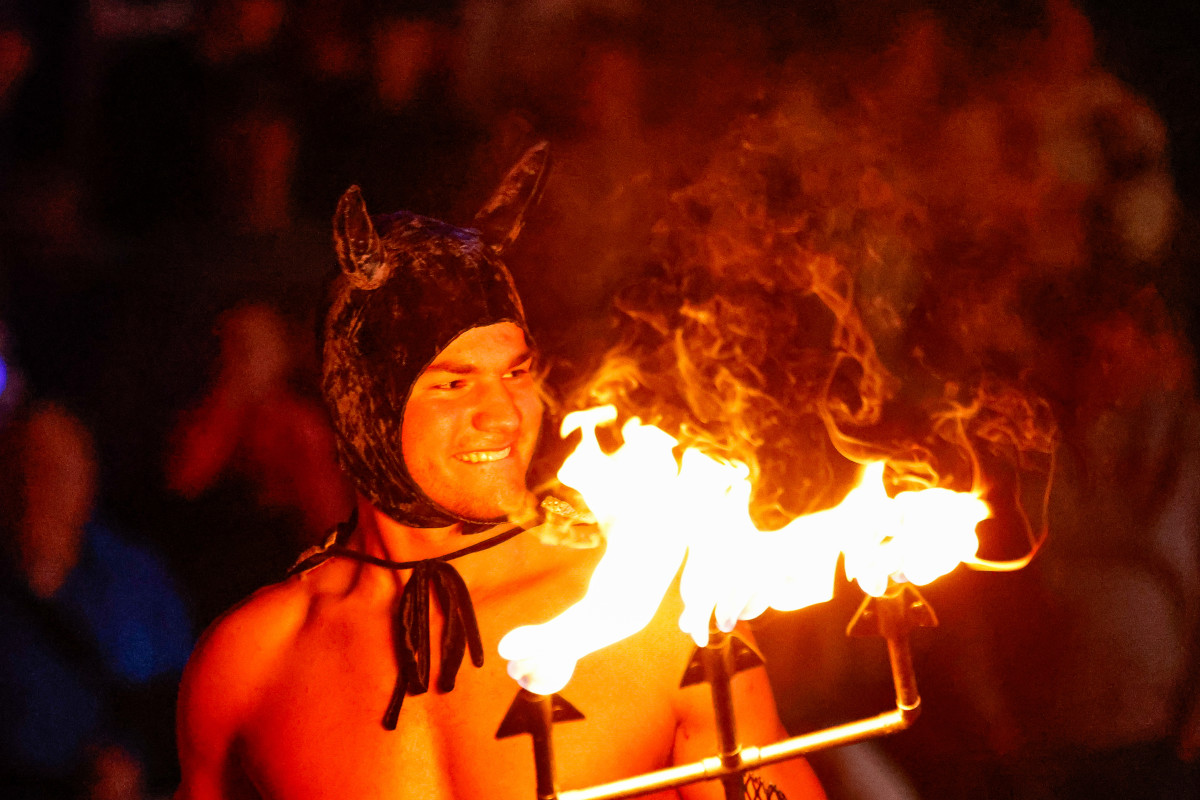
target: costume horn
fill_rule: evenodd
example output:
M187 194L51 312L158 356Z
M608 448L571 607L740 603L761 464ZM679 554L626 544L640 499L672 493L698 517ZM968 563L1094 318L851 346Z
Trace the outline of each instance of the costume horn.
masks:
M549 142L542 141L528 149L506 175L492 196L475 216L472 226L481 231L482 239L496 251L501 252L515 241L521 230L527 210L534 205L540 196L549 170Z
M338 202L333 221L334 244L339 263L352 285L359 289L370 290L377 288L386 279L390 269L381 241L369 216L359 187L355 185L347 189Z

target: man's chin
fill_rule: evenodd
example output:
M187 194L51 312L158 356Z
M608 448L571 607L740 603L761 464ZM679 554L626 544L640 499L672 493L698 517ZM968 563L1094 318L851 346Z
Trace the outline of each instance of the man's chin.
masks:
M536 500L523 484L519 486L508 486L498 489L494 485L473 493L474 497L487 497L486 502L469 502L470 498L447 498L448 502L440 501L435 496L434 500L458 517L475 522L485 523L524 518L536 509Z
M505 502L493 504L454 508L449 509L455 514L467 520L480 523L495 523L520 520L531 515L537 507L532 494L524 494Z

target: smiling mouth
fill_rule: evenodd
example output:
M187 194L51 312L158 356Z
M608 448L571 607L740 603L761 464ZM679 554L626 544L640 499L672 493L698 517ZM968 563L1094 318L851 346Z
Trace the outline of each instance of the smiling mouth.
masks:
M497 450L489 450L473 451L459 454L455 457L467 463L473 464L494 462L505 458L509 456L512 448L510 446Z

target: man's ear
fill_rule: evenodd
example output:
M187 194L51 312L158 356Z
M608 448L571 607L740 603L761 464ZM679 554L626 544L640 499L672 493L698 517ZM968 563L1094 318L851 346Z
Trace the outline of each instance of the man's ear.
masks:
M549 169L550 158L548 141L542 141L528 149L507 174L497 189L476 215L471 226L481 230L483 240L500 252L517 239L523 225L525 213L533 206L540 197Z
M333 231L335 248L341 268L356 288L371 290L382 284L390 272L381 241L369 216L359 187L355 185L346 190L339 201L333 219Z

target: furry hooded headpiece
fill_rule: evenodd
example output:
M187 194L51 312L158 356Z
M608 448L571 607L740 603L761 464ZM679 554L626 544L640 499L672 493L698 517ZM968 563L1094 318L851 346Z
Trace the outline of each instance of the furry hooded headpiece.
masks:
M322 337L322 390L334 424L339 461L359 491L379 509L398 522L417 527L442 527L457 523L491 523L495 520L467 520L434 503L414 481L402 457L401 433L405 407L416 378L455 337L470 329L507 321L527 329L523 308L500 254L519 235L525 213L540 195L548 167L548 145L544 142L529 148L466 229L405 211L370 217L358 186L351 186L340 199L333 220L334 243L341 269L327 288ZM480 531L480 525L465 525L464 531Z

